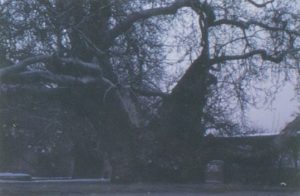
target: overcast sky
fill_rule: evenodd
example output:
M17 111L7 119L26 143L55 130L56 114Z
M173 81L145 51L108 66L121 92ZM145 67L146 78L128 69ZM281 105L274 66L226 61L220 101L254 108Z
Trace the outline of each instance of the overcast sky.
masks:
M251 121L254 126L266 129L271 132L274 133L274 132L278 132L283 128L284 128L286 124L293 120L295 118L295 114L300 111L299 110L300 102L295 97L295 93L294 86L291 84L287 84L281 91L277 96L274 102L273 103L273 109L265 109L267 108L257 109L253 108L249 111L248 115Z

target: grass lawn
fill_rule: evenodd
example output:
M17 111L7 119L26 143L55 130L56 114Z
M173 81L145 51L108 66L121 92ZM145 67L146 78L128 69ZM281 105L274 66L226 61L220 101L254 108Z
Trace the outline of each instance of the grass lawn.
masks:
M271 187L253 186L233 185L211 184L113 184L100 182L97 180L43 180L39 181L0 181L0 195L3 196L77 196L81 195L88 196L104 195L111 196L125 196L136 195L144 196L148 195L159 196L177 196L182 195L186 196L207 195L212 196L216 195L225 196L300 196L300 189L292 188L288 187L284 188L280 187Z

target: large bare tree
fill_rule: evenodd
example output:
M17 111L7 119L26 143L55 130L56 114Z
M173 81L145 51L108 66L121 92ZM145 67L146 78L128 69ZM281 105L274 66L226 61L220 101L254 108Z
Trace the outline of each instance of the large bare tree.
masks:
M296 1L266 0L211 1L193 0L167 0L161 1L145 0L141 1L129 0L122 1L118 0L87 1L77 0L63 1L14 0L1 2L1 31L0 36L1 62L0 77L1 81L0 92L2 97L31 95L52 95L62 103L61 115L68 120L59 122L63 130L73 137L75 153L77 157L77 176L84 176L83 169L87 163L81 158L88 153L82 149L101 149L111 155L113 161L122 163L115 163L118 178L128 175L133 168L150 168L147 174L171 176L175 173L185 180L193 175L205 158L201 156L202 136L208 128L223 130L233 128L224 115L236 111L236 104L243 110L249 104L253 103L256 81L263 80L275 73L279 79L283 76L287 79L299 70L299 12ZM183 62L190 57L192 61L182 76L171 84L175 87L169 92L163 91L169 76L166 71L170 64L168 51L175 49L183 51ZM76 129L74 121L81 119L87 125ZM51 121L58 120L50 115L46 117ZM95 142L94 146L88 147L87 143ZM83 134L80 130L86 130L87 134ZM127 165L125 169L118 165ZM50 124L45 122L44 127Z

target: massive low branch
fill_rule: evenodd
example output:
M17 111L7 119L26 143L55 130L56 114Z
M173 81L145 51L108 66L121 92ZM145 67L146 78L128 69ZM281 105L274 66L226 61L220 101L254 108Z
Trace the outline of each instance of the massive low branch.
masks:
M38 81L51 82L62 85L75 84L82 84L84 85L99 82L106 85L116 88L116 85L106 77L102 75L102 73L100 65L88 62L85 62L75 58L66 58L58 57L54 55L38 55L40 56L30 57L16 64L0 69L0 80L2 81L4 77L11 74L18 75L19 79L26 82L34 81ZM97 76L87 76L77 77L68 75L58 74L53 73L49 71L31 70L26 70L26 66L36 63L45 62L53 60L54 59L60 61L67 64L77 65L82 69L89 70L98 73Z
M0 80L1 80L6 76L12 74L16 74L21 72L26 69L27 66L30 65L37 63L41 63L48 62L56 58L57 60L67 64L74 64L80 67L80 69L85 70L89 70L100 75L102 74L101 68L98 64L88 63L90 62L85 62L75 58L61 58L54 55L37 55L39 56L30 57L17 63L13 65L8 66L1 69L0 70ZM67 66L69 65L64 65Z
M168 15L176 13L178 9L189 6L191 1L192 0L176 0L175 2L170 5L165 7L148 9L139 12L135 12L129 15L126 20L125 20L118 24L112 29L108 32L109 40L110 41L117 37L121 34L127 31L136 21L141 20L147 19L153 16L166 15Z
M150 97L162 97L160 98L168 97L169 95L169 94L159 91L149 90L134 88L133 87L133 91L139 95L141 96Z
M5 67L1 69L0 70L0 80L5 76L14 73L19 72L25 69L27 65L34 64L39 62L43 62L47 61L52 58L52 55L37 55L39 56L30 57L13 65Z
M74 84L88 84L95 83L100 80L99 79L92 77L88 76L76 77L66 75L54 74L48 71L27 71L19 74L20 79L23 81L29 81L27 82L34 81L32 82L37 81L50 82L63 85Z
M48 95L52 93L58 93L56 92L62 89L60 88L50 88L45 85L33 85L15 84L1 84L0 87L0 95L4 95L7 94L11 95L15 94L28 93L28 92L33 93L38 93L39 95L44 94Z
M65 63L70 64L74 64L79 66L83 69L84 69L88 70L87 69L91 71L94 71L96 73L102 74L102 72L101 67L97 64L82 61L76 58L59 58L59 60Z

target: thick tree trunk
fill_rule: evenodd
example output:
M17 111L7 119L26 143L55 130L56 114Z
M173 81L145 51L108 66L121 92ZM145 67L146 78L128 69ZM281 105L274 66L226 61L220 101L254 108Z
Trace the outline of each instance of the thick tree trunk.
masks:
M204 130L200 130L201 119L204 107L206 103L209 84L208 84L210 75L207 68L208 63L206 59L201 56L193 62L184 75L178 82L172 92L170 96L165 98L163 102L162 106L159 111L159 121L162 121L164 125L168 127L172 130L175 129L184 131L191 130L189 131L195 130L202 134Z
M151 122L149 128L154 134L154 144L156 148L152 154L154 161L152 166L152 170L156 170L158 175L165 175L160 177L166 178L165 180L194 180L200 180L201 174L201 143L202 137L205 131L203 124L203 113L205 105L207 101L209 90L213 76L209 72L208 66L209 64L206 55L202 55L192 63L184 75L173 90L170 96L164 99L161 107L158 113L158 117ZM155 175L155 172L151 171L151 173Z

